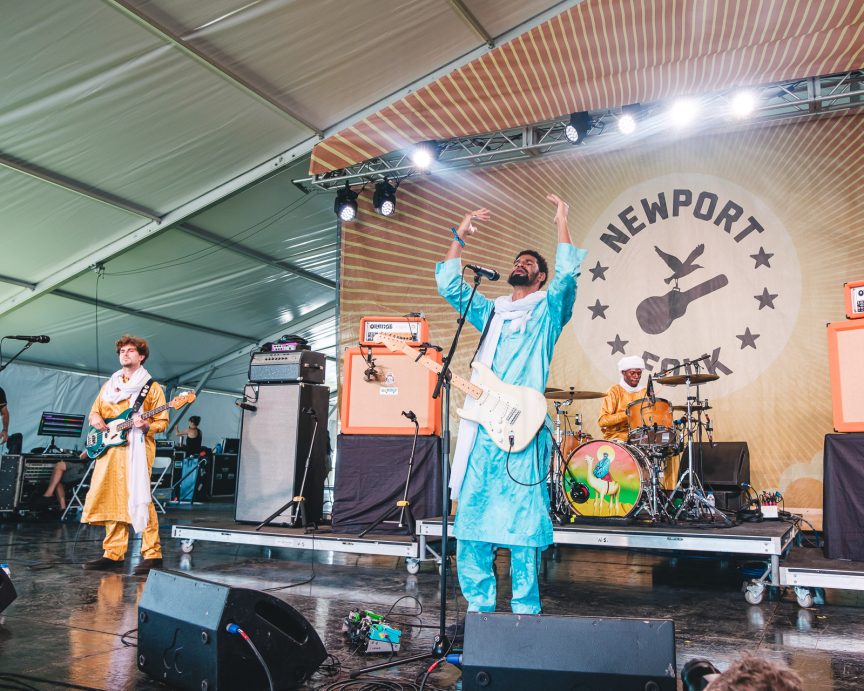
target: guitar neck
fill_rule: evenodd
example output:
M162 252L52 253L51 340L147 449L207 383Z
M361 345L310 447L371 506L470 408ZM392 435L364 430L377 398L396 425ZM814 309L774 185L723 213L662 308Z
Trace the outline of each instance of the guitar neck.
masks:
M416 349L404 343L400 349L407 355L412 356L415 361L436 374L441 372L444 366L425 355L421 355ZM482 395L484 390L462 377L451 372L451 383L467 395L478 400Z
M165 404L144 413L140 414L141 419L148 419L153 416L158 414L166 410L170 407L168 404ZM132 427L134 423L130 420L118 425L118 429L128 429Z

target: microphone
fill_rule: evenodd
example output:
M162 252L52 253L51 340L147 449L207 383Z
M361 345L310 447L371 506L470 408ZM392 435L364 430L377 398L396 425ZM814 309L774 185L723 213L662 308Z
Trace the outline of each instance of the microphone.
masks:
M675 425L679 425L683 424L687 421L687 417L686 414L677 420L674 420L673 423Z
M647 388L646 392L652 406L656 404L656 399L654 390L653 383L652 375L649 373L648 377Z
M317 419L317 415L315 411L312 407L303 407L305 408L301 408L301 412L304 414L312 416L312 417Z
M22 340L27 341L33 343L50 343L50 337L46 335L33 336L17 335L12 336L6 336L5 338L17 340Z
M401 415L413 422L416 422L417 420L416 414L413 411L409 410L407 411L403 411L402 410Z
M257 411L257 406L247 402L243 401L235 401L235 405L236 405L242 409L253 412Z
M713 425L711 421L710 417L706 412L706 430L711 447L714 447L713 436Z
M500 276L499 272L493 269L485 268L477 265L469 264L465 267L471 270L477 275L482 276L491 281L495 281L499 280Z

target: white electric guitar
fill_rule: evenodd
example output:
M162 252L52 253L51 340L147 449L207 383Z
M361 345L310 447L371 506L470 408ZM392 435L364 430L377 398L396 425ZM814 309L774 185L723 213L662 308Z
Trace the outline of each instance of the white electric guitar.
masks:
M451 383L477 402L471 410L457 409L457 413L461 418L476 422L485 429L494 443L504 451L518 452L525 448L534 439L546 416L547 404L543 394L532 388L507 384L503 382L485 365L475 362L471 365L478 376L478 382L471 382L451 372ZM410 356L419 364L436 373L441 372L441 365L401 340L391 335L380 333L375 336L376 341L382 343L391 351L404 353Z

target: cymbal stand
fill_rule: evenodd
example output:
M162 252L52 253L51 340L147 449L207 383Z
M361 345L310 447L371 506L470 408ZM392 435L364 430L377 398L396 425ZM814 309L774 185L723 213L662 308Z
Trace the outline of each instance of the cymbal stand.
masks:
M564 524L569 514L563 492L563 475L566 462L562 448L563 435L561 422L562 414L561 409L572 405L572 398L565 401L556 401L554 405L556 413L554 423L553 441L550 461L551 465L549 476L551 485L549 490L550 500L550 510L552 518L558 525ZM578 423L581 429L581 418L578 418Z
M731 525L731 520L720 511L705 498L704 490L694 468L694 457L693 440L701 426L701 416L697 418L696 424L694 429L692 416L694 409L693 403L695 398L690 395L692 381L688 370L685 381L686 387L686 422L685 433L687 437L687 468L681 475L676 485L670 494L669 503L678 491L682 491L682 502L674 516L676 520L689 511L692 517L697 519L705 515L711 518L720 517L727 525ZM684 489L685 478L688 484ZM696 390L698 395L698 385Z

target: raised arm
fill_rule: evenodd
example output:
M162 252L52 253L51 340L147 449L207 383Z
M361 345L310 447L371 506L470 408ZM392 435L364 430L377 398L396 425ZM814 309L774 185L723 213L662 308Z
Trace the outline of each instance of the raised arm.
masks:
M572 244L568 226L568 221L569 205L562 200L558 195L550 193L545 198L557 206L554 220L557 230L557 239L558 243Z
M489 209L482 208L466 213L457 229L458 238L462 240L461 244L455 235L451 242L443 261L461 257L464 244L470 236L477 232L473 224L473 220L488 221L490 217Z

